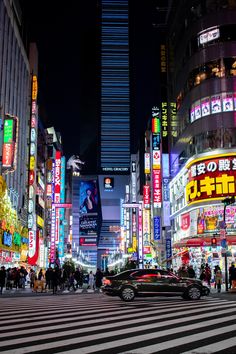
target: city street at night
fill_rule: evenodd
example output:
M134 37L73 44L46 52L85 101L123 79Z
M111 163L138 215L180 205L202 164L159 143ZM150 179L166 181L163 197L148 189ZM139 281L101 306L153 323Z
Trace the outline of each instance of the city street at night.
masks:
M35 0L0 0L0 353L11 354L37 353L42 354L64 353L73 354L236 354L236 0L86 0L81 1Z
M1 339L0 352L12 354L31 353L97 353L106 354L110 353L143 354L153 353L190 354L222 353L233 354L236 350L235 336L236 330L236 296L228 293L228 298L212 297L203 298L198 301L187 301L177 298L153 298L137 299L129 304L115 297L107 297L102 294L91 294L85 293L64 296L55 295L2 298L0 314L1 318Z

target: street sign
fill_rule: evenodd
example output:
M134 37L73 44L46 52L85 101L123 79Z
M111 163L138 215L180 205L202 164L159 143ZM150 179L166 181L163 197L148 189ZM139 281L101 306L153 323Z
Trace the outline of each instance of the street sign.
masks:
M224 250L222 249L227 249L227 240L226 239L222 239L221 242L222 251Z
M224 229L220 229L220 239L225 239L226 237L226 230Z

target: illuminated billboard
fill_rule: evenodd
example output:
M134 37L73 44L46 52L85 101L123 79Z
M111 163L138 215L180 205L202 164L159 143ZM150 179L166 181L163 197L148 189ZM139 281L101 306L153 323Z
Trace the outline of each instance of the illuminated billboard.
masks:
M91 214L82 214L80 217L80 234L82 235L94 233L96 234L98 230L97 216L96 215L92 216Z
M98 209L98 197L97 180L81 180L80 183L80 210L81 214L86 213L97 213Z
M235 188L236 176L236 153L231 153L227 154L220 154L218 155L199 158L192 161L186 166L188 174L188 181L185 188L186 201L188 205L205 201L216 200L221 200L226 197L235 195L236 187Z
M7 114L4 119L3 130L3 136L2 157L2 167L4 170L4 172L14 170L15 166L16 152L18 136L17 132L18 124L18 118L14 116L11 116Z

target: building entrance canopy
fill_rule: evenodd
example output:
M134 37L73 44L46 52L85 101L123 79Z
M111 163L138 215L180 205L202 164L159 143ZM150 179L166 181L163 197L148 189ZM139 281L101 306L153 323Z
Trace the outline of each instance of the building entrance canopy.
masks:
M173 248L190 247L198 247L211 246L211 241L212 237L208 236L204 237L187 238L180 240L180 241L173 244ZM227 244L230 245L236 245L236 235L227 235L226 240L227 238ZM221 244L221 238L216 236L217 240L217 246L220 246Z

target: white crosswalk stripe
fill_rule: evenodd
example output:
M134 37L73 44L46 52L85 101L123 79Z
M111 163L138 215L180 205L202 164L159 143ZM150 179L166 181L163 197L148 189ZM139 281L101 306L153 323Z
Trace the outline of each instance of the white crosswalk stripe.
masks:
M133 303L126 303L117 298L112 298L99 294L79 294L64 296L51 296L16 298L2 298L0 309L0 352L12 354L31 353L72 353L85 354L89 353L112 354L120 353L133 354L149 354L153 353L172 354L236 353L236 302L213 298L204 298L198 301L185 301L175 298L136 299Z

